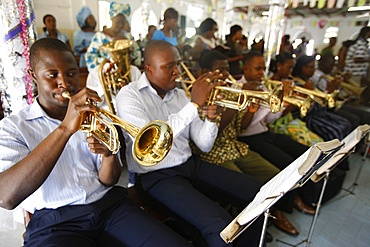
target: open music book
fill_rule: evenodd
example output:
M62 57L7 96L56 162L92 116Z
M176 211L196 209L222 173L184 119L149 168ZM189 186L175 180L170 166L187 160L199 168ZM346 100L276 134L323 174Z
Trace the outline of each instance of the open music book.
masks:
M338 140L336 139L331 141L318 143L312 146L303 154L283 170L266 183L257 194L252 202L220 233L221 238L227 243L231 242L243 232L256 218L262 214L274 204L286 193L292 189L305 183L316 170L322 166L325 162L331 158L333 154L339 150L344 145Z
M344 143L343 148L342 148L335 153L332 158L315 171L311 177L311 181L317 182L321 180L325 175L326 171L334 169L337 164L345 157L349 154L363 137L370 132L370 125L364 124L366 125L363 125L359 126L348 135L342 140L342 143ZM369 133L368 138L370 138L370 134Z

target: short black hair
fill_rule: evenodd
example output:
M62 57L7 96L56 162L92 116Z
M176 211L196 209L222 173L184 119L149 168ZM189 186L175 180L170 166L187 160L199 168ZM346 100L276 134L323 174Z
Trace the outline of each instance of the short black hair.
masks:
M243 60L243 64L247 64L248 63L253 59L256 57L263 57L263 56L260 52L256 51L252 51L254 50L250 51L245 55Z
M292 54L285 52L282 53L276 56L276 58L271 60L270 64L269 69L271 72L276 73L277 71L277 64L283 64L288 60L294 60Z
M178 19L179 15L178 11L173 8L169 8L165 10L164 15L164 20L171 19Z
M29 54L30 64L31 68L34 69L39 60L43 58L40 57L40 51L66 51L71 52L72 56L73 54L70 48L63 42L57 39L53 38L42 38L33 43L30 49L30 56Z
M212 30L214 25L217 25L217 22L211 18L208 18L206 19L202 22L201 23L197 30L198 35L199 34L203 34L207 32L207 31L211 31Z
M151 57L156 56L153 52L159 50L163 51L167 51L172 47L173 47L177 48L170 43L166 41L160 40L151 40L145 48L144 53L144 64L147 64L148 61Z
M223 54L220 52L216 50L210 50L202 55L199 61L199 64L202 69L205 69L212 70L213 65L215 61L220 60L227 60L227 57Z
M232 36L236 34L237 32L242 30L242 27L239 25L234 25L230 27L230 36Z
M53 17L55 20L55 17L54 16L50 14L46 14L43 18L43 23L46 24L45 21L46 23L46 18L49 17Z
M299 78L302 74L302 68L308 64L316 60L315 59L313 56L303 55L301 55L296 61L296 63L293 69L292 74L294 76L298 76Z

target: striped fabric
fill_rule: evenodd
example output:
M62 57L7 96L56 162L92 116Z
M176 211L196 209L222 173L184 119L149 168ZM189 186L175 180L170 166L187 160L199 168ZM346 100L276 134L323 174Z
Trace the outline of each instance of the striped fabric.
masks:
M78 131L70 139L51 173L44 183L31 195L22 202L21 207L32 213L36 210L47 208L53 209L67 205L72 205L87 204L95 201L101 198L109 189L100 183L97 175L101 162L101 156L90 153L86 140L86 134ZM3 119L0 123L0 173L9 168L24 158L39 145L41 141L45 138L60 125L61 121L49 118L36 101L33 104L20 111L19 113Z
M369 46L367 41L362 38L359 38L357 42L351 46L350 47L347 53L345 63L344 72L351 72L353 76L366 76L367 74L369 64L368 62L360 63L356 63L354 62L354 58L358 58L369 59L370 57L370 51Z

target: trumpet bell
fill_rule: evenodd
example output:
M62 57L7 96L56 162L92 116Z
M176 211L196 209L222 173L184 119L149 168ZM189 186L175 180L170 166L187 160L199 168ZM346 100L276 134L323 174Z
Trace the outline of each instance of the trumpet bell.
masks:
M120 149L120 143L118 133L116 126L119 126L134 138L134 144L132 150L133 157L141 166L154 166L165 158L172 146L173 140L173 133L171 128L166 122L159 120L152 121L140 129L132 124L127 122L108 111L100 108L100 112L87 112L84 120L80 127L80 131L85 132L90 136L94 136L98 141L104 145L115 155ZM65 91L62 95L66 98L71 98L69 92ZM96 105L96 102L87 102L95 105Z
M139 133L140 138L136 138L134 142L132 152L133 156L136 161L144 166L152 166L163 160L163 159L167 154L172 146L173 140L173 136L172 129L168 125L168 124L160 120L156 120L151 122L142 128Z

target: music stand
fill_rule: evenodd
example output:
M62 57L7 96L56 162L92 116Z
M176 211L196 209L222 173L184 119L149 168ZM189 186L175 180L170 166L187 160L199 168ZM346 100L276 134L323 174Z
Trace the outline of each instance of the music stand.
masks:
M365 140L365 150L363 155L362 160L361 166L360 166L354 181L352 185L347 189L342 189L347 192L349 193L347 194L355 194L355 189L357 185L358 187L358 181L363 168L367 158L370 148L370 133L368 133L367 137Z
M221 238L227 243L230 243L234 240L258 218L262 213L265 216L260 239L260 246L263 246L266 229L268 217L272 217L269 213L270 208L286 193L295 188L301 186L309 180L314 172L329 160L343 145L339 140L335 140L327 142L315 144L283 170L266 183L257 194L252 202L220 233Z
M326 162L322 167L315 171L311 178L312 182L317 182L324 179L317 205L315 214L312 220L307 238L296 244L290 244L286 242L277 239L277 241L290 246L297 246L303 243L306 243L306 247L310 246L313 233L321 206L323 197L329 177L330 172L346 157L353 152L352 151L355 145L370 131L370 125L362 125L357 128L353 131L346 137L341 141L344 143L343 148L339 150L333 155L331 159ZM370 145L369 141L367 148L368 149ZM323 174L323 169L325 170Z

